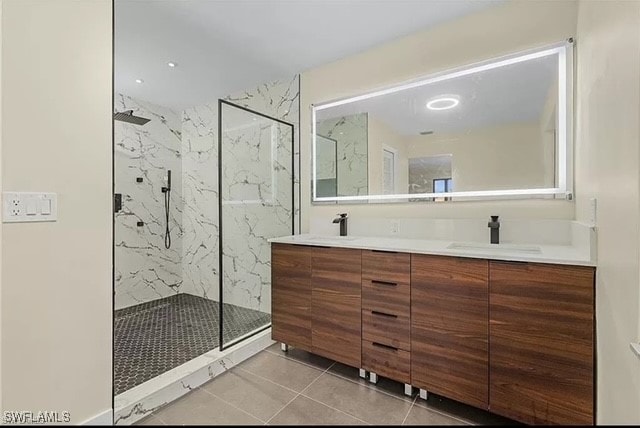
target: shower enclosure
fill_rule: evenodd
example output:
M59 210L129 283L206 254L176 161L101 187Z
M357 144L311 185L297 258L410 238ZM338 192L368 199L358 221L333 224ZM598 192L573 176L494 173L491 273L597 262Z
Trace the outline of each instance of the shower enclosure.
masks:
M271 281L269 237L294 234L294 126L287 122L224 100L219 100L215 109L207 104L207 111L214 111L207 127L196 125L187 110L180 116L168 109L122 95L116 95L116 110L141 119L135 121L121 115L114 123L115 147L115 193L121 202L115 220L114 394L118 395L216 348L222 350L246 339L270 326Z

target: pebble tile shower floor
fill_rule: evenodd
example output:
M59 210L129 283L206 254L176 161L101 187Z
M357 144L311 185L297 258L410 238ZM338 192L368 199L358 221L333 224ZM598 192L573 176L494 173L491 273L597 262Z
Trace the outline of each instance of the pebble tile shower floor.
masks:
M187 294L179 294L115 311L114 382L114 391L117 395L207 352L219 346L219 302ZM269 314L228 304L223 305L224 327L223 332L225 341L237 338L269 323L271 318Z

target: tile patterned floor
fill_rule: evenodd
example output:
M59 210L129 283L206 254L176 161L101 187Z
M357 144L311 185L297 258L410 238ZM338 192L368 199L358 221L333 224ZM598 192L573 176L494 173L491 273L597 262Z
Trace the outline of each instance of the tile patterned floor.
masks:
M114 382L115 395L119 394L182 364L219 346L219 306L218 302L187 294L180 294L115 311ZM224 303L224 340L237 338L269 323L271 318L269 314Z
M403 394L403 384L381 378L376 386L358 377L358 370L296 349L291 349L286 353L282 353L276 344L176 401L160 409L138 423L144 425L206 424L215 425L357 425L380 424L403 425L473 425L477 424L506 425L514 422L465 405L430 394L427 402L415 396L409 398Z

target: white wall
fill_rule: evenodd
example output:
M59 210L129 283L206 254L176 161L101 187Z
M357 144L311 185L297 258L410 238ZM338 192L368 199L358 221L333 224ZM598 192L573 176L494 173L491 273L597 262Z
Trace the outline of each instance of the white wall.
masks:
M573 1L516 1L502 5L371 49L363 53L306 71L301 78L301 128L302 183L310 183L310 147L310 105L334 99L351 96L436 72L513 52L557 42L576 35L577 3ZM354 221L363 217L421 217L444 218L487 217L492 214L499 214L504 218L557 218L572 219L574 215L574 204L568 201L547 199L479 202L459 202L447 204L362 204L345 207ZM335 205L311 206L310 201L310 186L305 184L302 188L302 231L308 231L311 217L318 217L330 222L336 211Z
M640 359L632 354L629 343L640 339L638 321L640 317L640 173L640 2L634 1L602 2L584 1L580 3L577 39L577 83L576 172L577 216L579 220L589 221L589 198L598 198L598 263L596 295L598 378L598 424L640 424Z
M2 76L2 31L3 27L2 22L3 12L2 14L4 0L0 0L0 191L3 187L2 174L2 123L3 119L2 114L2 99L3 93L2 89L3 85ZM2 383L2 318L0 314L0 412L4 408L3 404ZM0 227L0 310L2 307L2 231L2 227Z
M73 0L4 0L2 8L2 190L58 192L59 220L55 223L2 224L1 330L2 340L2 410L69 410L75 424L111 409L112 247L112 141L111 132L112 9L110 0L77 1Z
M496 127L477 129L467 133L445 134L435 134L423 136L412 136L406 138L407 156L413 158L451 154L453 186L455 191L467 191L524 188L543 188L545 184L546 168L552 169L553 162L543 163L543 147L540 130L537 122L530 123L515 123Z

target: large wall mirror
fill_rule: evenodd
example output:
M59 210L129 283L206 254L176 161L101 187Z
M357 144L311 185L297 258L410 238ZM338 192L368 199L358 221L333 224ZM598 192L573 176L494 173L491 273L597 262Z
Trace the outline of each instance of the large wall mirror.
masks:
M431 201L436 202L476 199L537 197L570 198L572 189L572 140L571 136L573 56L571 41L486 61L351 98L313 106L313 202Z

